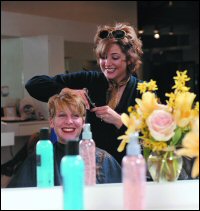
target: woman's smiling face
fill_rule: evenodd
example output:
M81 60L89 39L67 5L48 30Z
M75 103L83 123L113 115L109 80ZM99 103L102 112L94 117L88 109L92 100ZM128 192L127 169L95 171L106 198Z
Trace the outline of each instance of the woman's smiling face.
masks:
M73 140L78 139L81 133L83 126L85 122L85 118L79 115L77 112L73 111L72 111L68 108L63 108L65 109L58 108L56 112L56 113L55 117L51 118L50 121L50 127L54 128L55 131L57 135L58 139L59 142L64 144L69 140Z
M112 44L110 48L108 49L107 54L103 57L99 58L99 62L101 70L104 74L107 79L112 80L113 80L119 83L122 80L127 77L127 66L126 55L125 55L117 44Z

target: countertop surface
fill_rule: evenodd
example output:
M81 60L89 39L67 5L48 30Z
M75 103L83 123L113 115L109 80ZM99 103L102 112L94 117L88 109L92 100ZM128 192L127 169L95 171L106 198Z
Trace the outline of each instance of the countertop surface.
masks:
M151 210L199 210L199 180L185 180L183 181L178 181L174 182L164 183L147 182L146 203L146 209ZM31 188L15 188L1 189L1 210L44 210L63 210L63 192L62 186L58 186L51 188L47 189ZM90 187L85 186L85 209L88 210L123 210L123 183L118 183L116 184L100 184Z

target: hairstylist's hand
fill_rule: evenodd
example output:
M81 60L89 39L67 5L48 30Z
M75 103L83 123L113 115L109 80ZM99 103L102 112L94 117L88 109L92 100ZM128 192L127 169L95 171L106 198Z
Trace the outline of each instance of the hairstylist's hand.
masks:
M119 129L122 125L123 124L121 120L121 115L116 112L108 106L106 105L107 106L96 107L92 109L91 108L91 112L95 112L96 116L102 120L103 121L107 123L113 124L114 125Z
M63 94L61 93L66 93L70 91L72 92L76 92L75 93L80 95L83 99L85 103L86 107L86 109L88 109L89 111L90 107L89 103L85 95L87 93L87 89L83 88L85 89L81 89L79 90L77 89L63 88L60 93Z

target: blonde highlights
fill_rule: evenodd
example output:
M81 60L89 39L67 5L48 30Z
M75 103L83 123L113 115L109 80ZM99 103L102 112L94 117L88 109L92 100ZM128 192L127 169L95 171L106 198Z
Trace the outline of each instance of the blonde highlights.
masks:
M50 118L54 118L56 114L56 112L60 109L65 110L66 108L70 110L73 113L77 114L81 117L85 117L86 115L86 108L85 103L82 97L76 93L72 91L69 90L67 93L63 93L57 94L51 97L48 102L49 116Z

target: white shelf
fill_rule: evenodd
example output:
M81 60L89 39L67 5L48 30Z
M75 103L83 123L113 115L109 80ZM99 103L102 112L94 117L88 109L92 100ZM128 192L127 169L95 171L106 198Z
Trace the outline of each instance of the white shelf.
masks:
M146 210L199 210L199 180L184 180L175 182L163 183L147 182L147 187ZM29 188L13 188L1 189L1 209L4 210L63 210L63 190L61 186L57 186L49 189ZM106 184L96 185L92 187L85 187L85 210L123 210L123 185L119 183L117 184Z
M36 132L39 132L40 128L45 127L49 127L49 121L47 120L44 120L40 121L35 121L17 122L8 122L2 125L1 126L1 132L14 132L15 136L27 136L31 135Z

